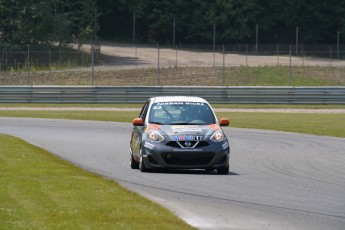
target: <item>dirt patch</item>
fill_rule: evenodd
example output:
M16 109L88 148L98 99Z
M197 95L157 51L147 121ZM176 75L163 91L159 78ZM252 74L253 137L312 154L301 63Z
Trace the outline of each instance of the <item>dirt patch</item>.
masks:
M104 61L106 66L127 67L125 68L141 67L145 68L152 67L172 67L177 66L181 67L192 66L242 66L267 66L290 65L290 57L288 53L284 52L274 55L255 55L237 54L225 52L224 56L222 52L202 52L195 50L182 50L165 48L149 47L140 47L119 45L115 43L101 43L101 53L107 57ZM295 66L345 66L345 61L341 60L326 58L319 58L303 56L291 56L291 64ZM83 46L87 51L91 48L87 46Z

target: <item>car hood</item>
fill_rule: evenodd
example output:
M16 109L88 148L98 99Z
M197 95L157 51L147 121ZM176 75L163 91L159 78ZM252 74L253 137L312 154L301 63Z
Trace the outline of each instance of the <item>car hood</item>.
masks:
M215 124L210 124L212 125L161 125L159 128L163 135L171 136L190 135L209 136L213 134L216 130L220 129L219 125Z

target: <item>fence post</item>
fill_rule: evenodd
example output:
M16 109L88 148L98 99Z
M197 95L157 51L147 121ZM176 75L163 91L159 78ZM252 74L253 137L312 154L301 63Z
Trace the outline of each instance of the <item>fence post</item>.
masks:
M339 36L339 34L340 36L339 31L337 31L337 59L339 59L339 45L340 41Z
M216 30L216 24L214 19L213 34L213 67L215 67L215 52L216 38L216 34L215 36Z
M332 66L332 46L328 47L330 48L330 66Z
M135 45L134 49L135 47L135 66L137 69L137 46Z
M61 47L59 47L59 65L61 68L62 62L62 61L61 58L62 60L61 53Z
M51 48L49 48L49 68L51 72L52 68L51 69L52 65L52 61L51 52Z
M173 25L173 48L175 45L175 37L176 23L175 17L174 16Z
M8 54L6 49L5 54L5 70L7 70L8 66Z
M289 47L289 86L291 86L291 79L292 75L291 77L292 73L292 69L291 71L292 66L292 62L291 57L292 56L291 45Z
M258 36L259 28L259 24L256 24L256 54L258 54Z
M157 85L160 85L160 48L158 42L157 44L157 57L158 55L157 60Z
M92 64L91 62L92 66L92 86L94 86L94 58L95 60L94 55L94 48L95 46L93 42L91 45L91 52Z
M31 45L27 44L27 84L30 85L30 46Z
M304 45L302 45L302 65L304 68Z
M176 69L178 65L178 49L176 44L175 46L175 54L176 58L175 67Z
M248 67L248 44L246 44L246 67Z
M281 65L280 64L280 60L279 57L280 59L280 55L279 51L280 53L279 48L279 44L277 44L277 66Z
M135 46L135 34L136 30L135 32L136 26L136 13L134 10L133 15L133 43Z
M298 56L298 47L299 33L299 28L297 25L296 30L296 56Z
M224 45L222 45L223 53L223 59L222 74L222 86L224 86L225 82L225 75L224 77L225 73L225 50Z

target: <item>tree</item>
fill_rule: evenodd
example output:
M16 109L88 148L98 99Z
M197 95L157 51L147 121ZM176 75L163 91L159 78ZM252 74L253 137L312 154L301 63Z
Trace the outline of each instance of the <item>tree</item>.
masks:
M92 39L94 35L94 29L95 19L94 14L95 4L95 0L81 0L77 1L57 0L0 0L0 11L1 15L0 30L2 33L2 42L5 42L15 44L29 44L49 42L58 42L62 43L71 41L77 39Z

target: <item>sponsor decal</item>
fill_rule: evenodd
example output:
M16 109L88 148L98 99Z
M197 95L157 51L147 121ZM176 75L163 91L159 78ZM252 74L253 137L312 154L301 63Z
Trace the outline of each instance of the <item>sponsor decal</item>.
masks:
M154 148L154 144L148 143L150 142L145 142L144 147L145 147L152 150Z
M177 132L185 131L188 132L202 132L202 130L199 125L175 125L171 126L172 131L176 133Z
M179 136L175 135L177 136L173 136L173 140L178 141L201 141L202 137L202 136L185 135Z
M186 105L197 105L204 106L205 104L204 103L196 102L185 102Z
M158 110L162 109L162 106L155 106L154 105L153 110Z
M204 106L205 104L206 103L196 102L181 102L175 101L177 102L165 102L157 103L158 106L169 105L193 105Z
M202 152L203 150L202 149L194 148L189 148L185 149L173 149L173 151L178 152Z

